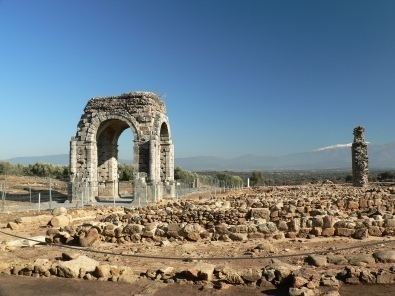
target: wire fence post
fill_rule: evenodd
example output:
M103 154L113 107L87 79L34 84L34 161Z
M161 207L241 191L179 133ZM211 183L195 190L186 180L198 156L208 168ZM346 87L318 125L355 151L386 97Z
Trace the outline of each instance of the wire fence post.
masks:
M145 184L145 200L147 206L148 203L148 184Z
M138 191L139 191L138 193L136 189L136 187L135 185L133 189L134 191L134 195L136 195L136 191L137 192L138 198L138 206L140 209L141 205L141 192L140 188Z
M38 210L40 213L41 209L41 193L38 193Z
M92 190L90 184L91 186L91 182L88 182L88 179L86 182L87 192L89 200L90 201L92 202Z
M113 180L113 207L115 207L115 186L116 182L117 181Z
M85 194L84 194L86 198L88 204L89 200L90 202L90 197L88 187L88 182L86 179L85 183L85 187L84 190Z
M157 196L156 184L153 184L154 196L154 202L156 203L157 198L156 194Z
M29 197L30 205L32 202L32 197L31 186L29 183Z
M82 186L81 191L81 206L83 209L84 205L84 194L85 196L84 192L85 194L84 189Z
M49 209L52 209L52 189L51 178L49 178Z
M75 206L77 209L78 205L78 196L76 182L77 182L75 178L73 183L72 181L71 187L72 185L72 201L75 202Z
M5 185L2 185L1 189L2 195L1 193L2 197L2 212L5 212Z
M7 191L7 173L5 176L5 179L3 187L2 202L2 209L4 213L5 210L5 203Z

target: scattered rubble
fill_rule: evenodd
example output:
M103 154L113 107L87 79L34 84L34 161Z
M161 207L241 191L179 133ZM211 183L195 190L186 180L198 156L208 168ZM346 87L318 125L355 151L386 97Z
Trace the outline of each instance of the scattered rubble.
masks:
M332 293L338 290L342 284L395 284L395 266L384 266L371 268L347 266L337 268L333 266L329 269L311 270L306 266L296 266L274 259L268 264L262 268L251 268L235 269L225 265L216 265L203 262L191 263L183 268L175 268L171 266L165 266L156 270L149 269L144 273L136 273L132 267L101 263L84 255L77 253L64 253L59 260L51 261L47 259L36 259L33 263L27 262L10 263L0 262L0 273L38 277L48 277L53 276L69 278L78 278L90 280L133 282L141 278L146 278L171 283L183 281L192 282L209 282L218 287L224 284L231 285L260 285L264 283L270 283L277 287L288 286L290 295L321 295L320 288L331 287L331 294L324 295L337 295Z
M339 288L345 284L395 284L395 250L391 244L347 252L340 252L330 241L354 241L356 246L362 240L370 241L394 236L395 231L394 200L394 188L382 186L363 188L326 183L321 185L291 186L257 188L232 192L217 198L162 202L143 208L115 208L111 210L91 209L90 213L84 215L95 219L80 220L84 212L75 213L64 209L55 210L44 218L20 219L8 223L9 232L20 232L28 225L41 225L45 219L46 242L96 249L103 245L121 249L113 253L130 254L139 253L140 246L147 246L142 253L147 254L150 246L160 249L188 246L182 253L187 260L181 264L171 264L137 271L136 267L111 258L91 256L83 251L64 252L60 257L11 260L0 261L0 273L38 277L56 276L78 279L135 283L141 277L165 283L195 283L207 288L225 289L231 285L261 286L266 285L289 288L289 295L339 295ZM223 256L234 256L233 250L225 249L232 245L246 245L240 254L253 257L301 253L305 254L292 259L274 259L237 265L229 261L221 263L190 260L197 257L194 245L223 246ZM308 241L325 240L319 254L314 254L314 246L309 250ZM20 240L15 247L25 247ZM25 221L36 221L29 224Z
M251 239L268 239L329 237L333 236L350 237L361 240L371 237L392 236L395 232L394 201L391 188L380 187L374 188L356 188L330 184L325 184L317 188L312 186L278 187L270 187L263 192L258 189L235 195L225 196L223 204L214 199L191 201L173 201L151 205L145 208L127 209L104 217L98 222L71 226L72 222L69 216L63 213L52 217L50 224L55 228L59 228L59 233L48 235L48 242L54 241L74 243L79 241L88 247L100 237L102 241L118 243L171 239L194 241L206 240L221 241L245 241ZM84 239L93 228L93 239ZM8 226L16 228L17 224Z

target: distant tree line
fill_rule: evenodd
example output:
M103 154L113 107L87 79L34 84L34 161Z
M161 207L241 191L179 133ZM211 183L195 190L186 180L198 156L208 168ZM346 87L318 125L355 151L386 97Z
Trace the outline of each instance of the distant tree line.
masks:
M242 172L235 172L229 171L217 172L213 171L205 172L193 172L176 167L174 171L174 176L176 181L192 186L197 178L200 184L213 186L228 187L238 187L246 184L249 177L251 186L297 185L311 183L318 183L327 180L337 183L352 183L352 175L347 171L326 170L320 171L290 171L268 172L264 171ZM14 164L4 161L0 163L0 175L6 175L50 177L61 180L68 180L69 174L69 170L68 166L63 166L41 163L30 164L28 165ZM395 170L379 171L371 170L369 177L369 182L395 182ZM134 171L133 166L124 164L118 164L119 181L132 181L134 178Z
M175 167L174 176L175 180L181 182L185 184L192 185L197 178L200 184L213 186L228 187L239 187L243 185L243 179L239 176L233 175L226 172L218 172L214 174L208 174L189 171L183 169L179 167Z
M243 186L244 183L242 178L241 177L237 175L233 175L226 173L217 173L215 177L218 181L218 185L222 187L221 184L225 187L239 187Z
M395 179L395 171L386 171L379 173L377 176L377 181L384 182L388 181L393 182Z
M250 178L250 186L270 186L293 185L301 185L311 183L319 183L328 180L334 183L352 183L352 175L350 171L342 170L321 170L319 171L265 171L237 172L229 171L223 172L207 171L198 173L210 176L214 176L223 173L241 178L246 185L247 183L247 179ZM369 176L369 182L382 182L384 181L395 182L395 171L371 170Z
M69 175L69 171L68 167L64 166L60 166L51 164L38 163L26 165L16 164L12 164L8 162L0 162L0 174L3 175L29 176L50 177L62 180L67 180Z

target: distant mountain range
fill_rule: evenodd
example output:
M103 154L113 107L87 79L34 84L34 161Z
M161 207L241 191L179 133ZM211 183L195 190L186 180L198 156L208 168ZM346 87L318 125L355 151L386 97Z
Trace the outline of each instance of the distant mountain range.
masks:
M226 158L210 156L201 156L180 158L176 158L176 165L188 170L201 171L210 170L214 171L225 170L237 171L260 170L312 170L335 169L351 169L351 155L350 144L338 144L319 149L310 152L298 153L281 156L269 156L247 155L231 158ZM368 148L369 154L369 166L373 169L395 169L395 143L381 145L369 144ZM69 158L67 154L61 154L36 157L20 157L9 159L10 163L30 164L40 162L62 165L67 165ZM131 162L126 160L121 160L122 163Z
M59 165L68 165L69 161L69 155L67 154L60 154L56 155L35 156L17 157L5 160L5 161L9 161L11 163L16 164L20 164L25 165L37 163L45 163Z
M233 171L256 170L312 170L335 169L351 169L351 145L346 145L336 145L319 149L309 152L291 154L280 156L268 156L246 155L233 158L223 158L207 156L208 157L198 157L176 158L176 164L182 167L193 170L229 170ZM395 143L383 145L370 144L368 148L369 164L370 168L375 169L395 169Z

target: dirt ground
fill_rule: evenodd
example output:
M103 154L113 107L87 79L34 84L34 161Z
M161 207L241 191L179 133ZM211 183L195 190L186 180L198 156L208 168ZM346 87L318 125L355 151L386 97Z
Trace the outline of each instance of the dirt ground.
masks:
M228 295L233 296L241 296L288 295L287 291L276 290L271 288L263 288L231 286L223 291L191 284L183 285L174 284L168 285L143 279L132 284L108 282L90 281L67 279L50 278L46 279L38 278L7 276L0 276L0 296L35 296L39 295L44 296L53 296L55 291L57 296L66 296L83 295L90 296L113 295L124 296L149 294L155 296L209 295L218 296ZM352 296L356 295L363 296L380 296L395 295L395 285L375 285L373 286L365 285L351 286L343 286L340 290L341 296Z
M272 287L243 287L231 286L223 290L219 290L191 284L164 284L160 282L142 279L132 284L52 278L38 278L7 276L0 276L0 295L53 295L53 291L57 291L56 295L176 295L277 295L287 295L287 291L279 291ZM155 243L133 244L120 245L109 243L103 243L95 248L96 250L112 252L118 254L143 254L155 256L185 257L216 256L226 257L241 256L267 256L273 253L262 251L256 254L250 251L258 244L260 240L252 240L245 242L173 242L167 246L161 246ZM324 250L363 244L374 241L381 241L382 239L370 239L363 242L345 238L315 238L311 239L277 240L271 242L277 249L276 254L290 254L316 250ZM188 266L189 262L178 260L146 259L98 254L80 251L81 253L101 262L106 262L111 264L133 266L133 269L139 272L144 272L148 269L157 269L169 266L180 268ZM29 248L18 248L0 253L1 261L9 262L17 260L26 261L32 261L38 258L44 258L53 259L61 257L62 252L69 250L56 247L39 245ZM342 295L349 296L353 295L368 296L395 295L395 286L343 286L340 291ZM226 265L236 269L255 267L260 268L268 264L268 259L254 259L250 260L213 260L208 262L218 265ZM36 235L45 235L46 227L16 231L4 230L10 233L35 236ZM335 252L344 255L368 253L378 250L383 246L378 245L373 247L366 247L349 251ZM282 260L295 265L303 265L303 256L289 258ZM1 235L0 239L13 240L13 238ZM395 247L395 242L387 245L387 247Z
M241 287L230 287L226 290L206 289L202 290L201 286L188 284L184 285L173 284L167 285L149 280L141 280L132 284L94 281L96 282L79 280L50 278L51 279L37 279L28 277L0 276L0 296L12 296L16 295L21 296L53 296L55 291L57 296L82 295L90 296L111 295L124 296L149 294L154 296L167 295L181 296L182 295L211 295L215 296L230 295L234 296L239 295L282 295L272 293L282 293L271 289L261 289Z
M218 265L226 265L236 269L251 267L261 268L268 263L268 259L260 259L255 257L263 257L278 254L288 255L318 251L326 251L344 255L363 254L372 253L383 248L383 244L342 251L335 251L340 248L364 245L373 242L389 241L391 238L370 237L362 241L343 237L317 237L310 239L297 238L293 239L269 240L275 248L273 252L252 250L262 241L254 238L244 242L202 241L195 242L185 241L174 241L165 246L155 242L116 244L103 242L94 247L95 250L127 255L132 254L168 257L192 258L197 257L250 257L254 259L230 260L210 260L210 263ZM178 260L148 259L92 253L84 251L79 251L98 261L105 261L114 265L119 264L132 266L137 272L144 272L148 269L158 269L168 265L176 268L181 268L187 266L189 262ZM17 258L23 260L33 260L39 258L55 259L69 249L43 245L37 245L31 248L14 248L0 253L0 259L11 262ZM15 230L1 229L5 232L26 237L45 236L48 227L31 227L27 225L21 229ZM92 209L74 210L73 216L84 215L88 220L102 212ZM303 265L304 256L283 258L282 261L297 265ZM10 241L18 239L13 237L0 233L0 241ZM103 213L117 212L117 209L103 208ZM395 248L395 241L384 244L387 248ZM5 217L0 215L2 223L6 221ZM17 214L23 216L23 212Z
M274 249L270 251L256 249L257 244L262 243L262 239L249 239L243 242L202 240L194 242L183 240L177 240L169 242L165 245L155 241L148 241L136 243L129 242L124 244L102 242L91 248L97 251L109 252L113 254L94 253L82 250L77 251L102 263L108 263L112 265L130 266L138 273L144 273L149 269L157 270L166 267L173 267L177 269L185 269L192 264L188 258L214 257L247 257L248 259L233 260L227 259L204 260L217 266L225 265L238 270L248 268L254 268L261 269L269 263L269 259L259 258L277 255L287 255L307 253L313 253L319 251L347 256L361 254L369 254L384 249L395 249L395 241L343 251L337 249L363 245L374 242L384 242L394 239L390 237L376 237L370 236L362 241L344 237L324 237L285 239L264 239L273 245ZM59 295L180 295L287 295L288 291L276 291L273 286L268 287L231 286L218 290L206 285L192 284L166 284L156 280L141 279L131 284L114 282L90 281L53 278L39 278L1 275L0 280L0 295L54 295L54 291ZM31 247L4 247L8 242L18 240L14 237L0 233L0 248L0 262L32 262L38 258L54 260L62 256L62 252L69 251L69 249L56 246L38 245ZM46 215L50 216L50 211L28 211L30 212L7 213L0 213L0 230L18 236L29 237L44 236L49 228L45 224L27 223L13 230L5 228L7 223L21 217L34 217ZM87 221L96 221L110 214L123 211L121 207L87 207L83 209L69 209L68 214L72 216L77 225ZM341 295L395 295L395 285L355 286L343 285L340 290ZM35 180L32 179L14 179L14 186L15 194L22 193L26 185ZM282 258L280 260L301 267L304 263L305 255ZM185 260L179 260L159 258L139 258L128 256L133 254L160 257L179 257ZM208 194L196 193L188 198L195 199L209 198ZM328 270L330 266L313 267L317 270ZM35 186L46 186L37 181Z
M0 175L0 184L2 188L6 186L6 196L4 201L0 201L0 209L4 207L6 211L16 212L17 209L23 207L31 207L38 204L39 196L42 203L50 201L50 187L51 189L51 197L53 202L64 202L67 198L67 183L56 179L52 179L32 176L8 176Z
M49 187L49 178L38 177L34 176L8 176L0 175L0 184L6 184L7 191L11 194L29 194L29 186L33 190L47 190ZM67 192L67 183L56 179L51 179L51 188L56 191L66 194Z

